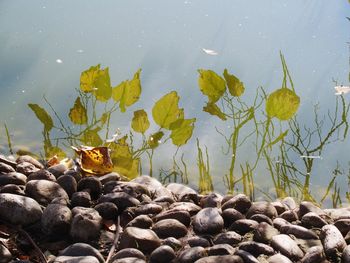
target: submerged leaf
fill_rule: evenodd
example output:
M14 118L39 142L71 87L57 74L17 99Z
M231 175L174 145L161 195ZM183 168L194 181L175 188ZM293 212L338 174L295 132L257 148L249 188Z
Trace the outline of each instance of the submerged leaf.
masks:
M216 116L223 120L226 120L226 116L225 115L218 106L214 103L211 103L209 101L205 107L203 107L203 111L207 112L212 115Z
M197 120L194 118L192 119L186 119L182 120L181 125L176 129L172 130L172 131L170 136L174 145L179 146L186 144L189 139L191 138L193 132L194 126L194 122Z
M76 97L78 98L75 100L74 106L70 109L69 116L70 120L75 124L79 124L79 125L88 123L87 122L87 113L86 109L82 103L81 102L80 97Z
M275 117L279 119L280 120L287 120L293 117L293 116L297 111L299 107L300 103L300 99L299 96L297 96L295 92L289 89L285 88L281 88L271 93L267 99L266 105L266 109L267 115L271 118Z
M132 80L128 80L124 81L117 86L113 88L112 92L112 96L115 101L120 103L120 106L121 112L125 112L127 107L131 106L133 104L138 101L141 94L141 90L140 75L141 69L140 69L134 74L134 78Z
M147 114L143 109L135 111L134 112L134 116L132 120L131 126L134 131L136 132L143 133L149 128L150 124Z
M149 137L148 142L149 146L153 149L157 147L161 143L161 139L164 135L165 134L161 131L160 131L158 132L157 132L153 134Z
M95 86L95 81L99 74L100 68L100 64L98 64L98 65L90 67L89 69L84 71L81 73L80 82L80 89L84 92L91 92L94 90Z
M81 135L80 140L84 145L97 146L101 145L103 144L103 140L100 137L98 133L101 129L102 128L98 127L94 129L87 130Z
M231 95L237 97L241 96L244 92L245 88L244 89L244 84L235 76L228 73L227 69L225 69L223 74L226 81L227 86L229 91Z
M179 97L176 92L177 91L173 91L165 95L154 104L152 111L152 115L154 120L161 128L170 129L170 125L179 119L183 119L183 109L178 108Z
M103 70L99 70L99 71L95 79L93 92L97 100L104 102L108 101L111 98L112 94L112 89L110 81L109 70L108 68L107 68Z
M39 105L35 104L28 104L28 105L32 110L35 114L38 119L44 124L44 130L45 132L49 132L53 127L53 121L51 117L46 111L46 110L40 107Z
M209 102L211 102L215 103L224 93L226 88L225 84L225 80L214 72L215 71L199 69L198 71L200 75L198 81L201 92L209 98Z

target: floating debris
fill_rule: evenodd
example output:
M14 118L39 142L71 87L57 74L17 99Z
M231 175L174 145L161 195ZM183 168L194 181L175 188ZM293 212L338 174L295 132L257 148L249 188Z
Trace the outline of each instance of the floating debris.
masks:
M350 88L349 86L345 86L341 85L340 86L336 86L334 87L336 91L335 95L339 95L346 94L350 92Z
M214 56L215 55L219 55L217 54L219 53L214 50L202 48L202 49L206 54Z
M61 64L64 62L60 59L56 59L56 63Z
M299 157L301 158L316 159L324 159L320 156L314 156L310 155L310 156L303 155Z

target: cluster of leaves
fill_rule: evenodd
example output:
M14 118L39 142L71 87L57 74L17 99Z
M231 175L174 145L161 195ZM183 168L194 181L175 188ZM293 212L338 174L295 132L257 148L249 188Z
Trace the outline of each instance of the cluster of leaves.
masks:
M45 109L36 104L29 104L29 106L44 126L43 132L45 156L48 158L54 155L64 156L65 152L58 147L59 142L63 139L70 145L107 146L111 149L111 158L114 165L114 170L130 178L138 176L140 168L140 158L143 153L147 153L151 160L154 151L162 141L170 139L175 146L179 147L187 143L192 135L196 119L185 119L184 110L178 106L180 98L174 90L159 99L152 108L152 116L154 121L160 128L154 133L146 134L150 127L150 122L147 113L144 109L139 109L134 112L131 122L132 132L142 134L142 144L137 150L127 134L119 138L119 134L115 132L109 140L110 121L114 112L119 109L123 113L140 99L141 93L140 69L136 72L131 80L124 81L112 88L108 68L102 69L99 64L81 73L78 95L69 111L68 116L72 126L66 126L48 101L58 121L55 125L53 119ZM57 145L53 145L50 133L53 128L65 135L54 139ZM100 115L98 109L102 106L103 110ZM101 137L101 132L105 132L105 137ZM166 139L166 132L170 133Z

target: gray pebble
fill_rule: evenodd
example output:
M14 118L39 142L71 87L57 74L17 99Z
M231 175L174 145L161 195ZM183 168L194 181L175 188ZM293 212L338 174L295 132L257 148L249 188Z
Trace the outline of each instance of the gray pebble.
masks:
M104 263L105 261L103 257L99 251L90 245L85 243L76 243L69 246L59 253L59 256L92 256L96 258L97 258L100 263Z
M326 226L327 222L317 214L313 212L309 212L304 215L303 216L301 219L301 223L306 227L310 227L322 228L325 224Z
M27 177L23 174L18 172L9 172L11 173L4 174L0 174L0 186L4 186L10 184L21 185L25 185L27 181Z
M276 254L268 258L268 263L292 263L292 261L287 257L283 255L278 253L279 254Z
M238 194L236 195L222 205L222 210L225 210L229 208L233 208L244 214L247 212L251 205L252 204L250 200L246 195L242 194Z
M207 248L207 253L209 256L224 255L232 255L235 253L236 249L231 246L232 245L226 244L217 244Z
M96 257L92 256L59 256L54 259L53 263L98 263L100 262Z
M99 237L101 226L102 228L102 218L96 210L92 208L78 207L72 208L73 217L70 232L70 236L75 240L84 242L88 242L93 240Z
M270 243L272 237L279 234L279 232L277 229L265 222L261 222L255 230L254 232L254 236L253 237L254 241L265 243Z
M192 236L187 239L187 242L190 247L194 247L198 246L203 247L208 247L210 246L210 242L206 238L197 236Z
M246 241L239 244L239 249L246 251L257 257L262 254L265 255L272 255L274 254L274 250L271 246L261 243L253 241Z
M70 224L72 219L72 215L71 211L67 206L58 204L50 204L44 209L43 214L41 220L41 224L43 232L49 235L64 235L68 233L70 228Z
M104 195L101 196L98 201L100 203L107 202L111 202L115 204L118 208L118 210L122 211L127 208L136 206L140 204L140 201L135 198L132 196L126 193L120 192L114 192Z
M194 262L197 263L218 263L216 262L225 263L242 263L244 262L241 257L240 257L236 255L225 255L223 256L212 256L204 257Z
M221 207L221 203L223 198L220 194L215 193L211 193L205 196L200 199L200 204L202 208L210 207L214 207L219 208Z
M303 251L299 248L295 241L292 239L287 235L283 234L280 234L273 237L272 237L271 241L271 245L275 250L280 252L280 253L293 260L297 260L301 259L304 255Z
M242 240L242 236L234 231L226 231L228 232L221 233L216 236L213 241L214 244L227 244L232 245L232 246L237 244Z
M229 228L229 230L232 230L237 232L240 234L245 234L249 232L253 231L258 227L259 223L253 220L249 219L238 219L240 220L236 220Z
M39 170L34 172L28 175L27 180L27 181L36 180L47 180L51 181L56 182L56 177L51 173L47 170L45 169L41 169Z
M235 253L235 255L240 256L244 261L244 263L259 263L259 262L256 257L255 257L250 253L246 251L238 249Z
M164 211L153 217L154 222L155 221L159 221L165 219L175 219L179 221L186 226L189 226L191 221L191 217L188 211L174 210L171 209L171 210Z
M146 258L144 254L139 250L135 248L125 248L120 250L113 256L112 260L129 257L132 257L141 259L146 260Z
M153 223L152 219L147 215L139 215L130 221L126 226L127 227L136 227L146 229L152 228L151 227Z
M177 220L175 219L166 219L156 222L152 228L153 231L161 238L173 237L178 238L185 236L187 233L187 227Z
M193 228L193 230L198 234L215 234L221 232L224 226L224 222L217 208L213 208L209 207L205 208L198 212L196 216L195 215L192 222Z
M224 223L225 227L229 227L231 224L237 220L242 219L246 218L245 217L242 213L237 210L233 208L227 208L229 209L225 209L222 213L222 216L224 220Z
M259 201L261 202L254 202L248 210L246 214L246 216L248 219L252 216L256 214L263 214L273 219L274 218L278 216L277 211L273 205L271 205L271 203L263 201Z
M302 258L301 263L316 263L323 262L326 258L322 246L316 246L312 247L306 252L304 257Z
M197 260L206 256L206 250L202 247L191 247L193 248L188 248L182 251L177 258L179 262L184 263L192 263L197 261Z
M320 235L320 238L322 242L326 255L331 258L335 258L336 257L338 253L342 253L347 244L346 243L340 231L333 225L326 225L322 227Z

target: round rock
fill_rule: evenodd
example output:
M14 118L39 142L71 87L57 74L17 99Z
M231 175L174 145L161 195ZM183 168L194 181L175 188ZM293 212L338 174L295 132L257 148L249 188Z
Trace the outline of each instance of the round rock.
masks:
M154 250L151 254L150 257L150 263L168 263L172 261L176 256L174 251L171 247L166 245L162 245Z
M193 219L192 223L194 231L198 234L215 234L221 232L224 226L224 221L220 214L218 209L209 207L203 209L196 214Z
M97 258L100 263L104 263L105 261L101 253L96 249L90 245L85 243L76 243L74 244L69 246L59 253L59 256L71 256L75 257L80 256L92 256L96 258Z
M44 210L41 220L41 224L43 231L44 232L49 235L64 235L68 233L69 231L72 215L71 211L67 206L58 204L49 204Z
M27 178L24 174L17 172L9 172L11 173L4 174L0 174L0 186L2 186L10 184L21 185L25 185L27 180Z
M73 193L75 193L77 190L77 183L74 177L69 175L62 175L57 179L57 183L65 190L69 197L72 197Z
M41 169L39 170L34 172L28 175L27 180L27 181L36 180L43 180L56 181L56 178L52 173L45 169Z
M88 242L95 239L99 237L101 226L102 228L102 218L96 210L92 208L76 207L72 211L73 215L73 219L71 224L70 235L74 240L85 242Z
M161 238L173 237L178 238L185 236L187 233L187 227L177 220L175 219L164 219L154 224L152 228L153 231Z
M246 217L249 218L254 215L257 214L263 214L269 217L270 218L274 218L278 216L276 208L271 204L271 203L263 201L259 201L261 202L254 202L248 210L246 214Z

